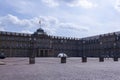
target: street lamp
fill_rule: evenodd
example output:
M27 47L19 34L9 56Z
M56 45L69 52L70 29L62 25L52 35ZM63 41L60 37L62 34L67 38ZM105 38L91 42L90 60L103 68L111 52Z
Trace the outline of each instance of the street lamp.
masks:
M30 39L29 37L30 43L30 49L29 60L29 64L35 64L35 45L36 37L35 39L34 35L31 35Z
M114 57L116 57L116 50L115 52L116 48L116 43L113 43L113 47Z
M86 52L85 54L86 47L83 48L82 57L82 62L87 62L87 57L85 56ZM86 45L85 43L87 42L83 41L82 45L84 45L82 47Z
M118 55L116 53L116 45L118 44L115 43L113 44L114 48L114 56L113 60L116 61L118 61Z
M100 49L99 58L99 62L104 62L104 58L101 54L102 50L105 50L101 48L103 47L102 44L104 43L100 42Z
M104 43L100 42L100 50L99 57L101 56L102 48L102 44Z

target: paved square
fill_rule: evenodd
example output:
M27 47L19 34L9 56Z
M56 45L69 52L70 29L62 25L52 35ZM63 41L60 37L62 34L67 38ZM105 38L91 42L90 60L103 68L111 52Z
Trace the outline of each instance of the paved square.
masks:
M81 62L81 58L68 58L66 64L61 64L60 62L60 58L36 58L36 64L29 64L29 59L27 58L7 58L5 59L0 61L2 61L6 63L6 65L0 65L0 80L120 80L120 61L116 62L115 62L111 59L105 59L105 61L103 62L98 62L100 61L96 58L89 58L87 63L83 63Z

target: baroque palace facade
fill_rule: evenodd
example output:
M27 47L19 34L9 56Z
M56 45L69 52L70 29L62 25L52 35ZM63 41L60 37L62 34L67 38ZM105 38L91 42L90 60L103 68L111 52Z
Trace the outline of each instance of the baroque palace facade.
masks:
M32 51L34 53L36 57L55 57L60 53L65 53L70 57L82 57L80 56L95 57L103 56L106 57L116 57L114 56L120 57L120 32L117 32L105 34L90 37L82 38L75 38L65 37L51 36L46 34L43 29L39 28L37 31L32 34L19 33L11 32L0 31L0 53L3 52L8 57L28 57Z

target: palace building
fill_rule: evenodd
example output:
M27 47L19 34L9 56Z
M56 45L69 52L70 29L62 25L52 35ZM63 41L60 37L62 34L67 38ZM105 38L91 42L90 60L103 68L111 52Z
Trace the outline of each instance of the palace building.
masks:
M8 57L28 57L32 51L34 53L36 57L58 57L56 56L60 53L65 53L70 57L79 57L83 56L92 57L97 57L101 56L108 57L116 57L114 56L120 57L120 32L117 32L105 34L90 37L82 38L75 38L65 37L51 36L46 34L43 29L39 28L37 31L32 34L21 33L11 32L0 31L0 53L4 52L4 54Z

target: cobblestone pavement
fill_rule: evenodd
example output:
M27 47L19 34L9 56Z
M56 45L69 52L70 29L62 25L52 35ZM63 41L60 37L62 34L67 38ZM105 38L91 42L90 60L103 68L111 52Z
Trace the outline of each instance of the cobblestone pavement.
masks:
M111 59L107 59L103 62L99 62L98 59L94 58L93 59L89 58L87 63L83 63L81 62L81 58L68 58L66 64L61 64L60 62L60 58L36 58L36 64L29 64L29 59L27 58L7 58L5 59L0 61L5 62L6 65L0 65L0 80L120 80L120 61L116 62L115 62Z

